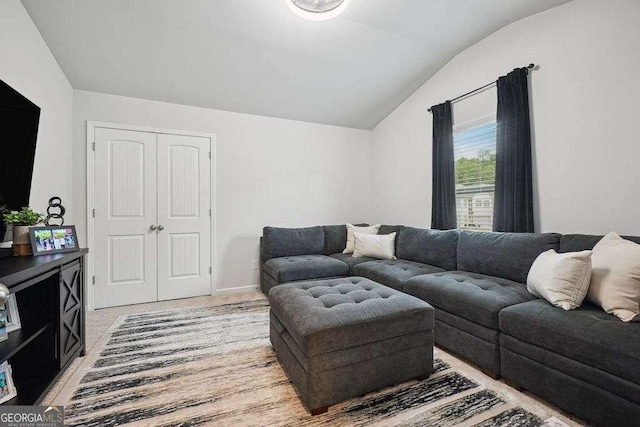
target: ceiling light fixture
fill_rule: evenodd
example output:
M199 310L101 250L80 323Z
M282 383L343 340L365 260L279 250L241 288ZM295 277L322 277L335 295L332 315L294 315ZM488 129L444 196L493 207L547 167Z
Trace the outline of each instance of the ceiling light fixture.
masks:
M292 11L299 16L306 19L319 21L331 19L341 14L346 8L348 6L349 0L285 0Z

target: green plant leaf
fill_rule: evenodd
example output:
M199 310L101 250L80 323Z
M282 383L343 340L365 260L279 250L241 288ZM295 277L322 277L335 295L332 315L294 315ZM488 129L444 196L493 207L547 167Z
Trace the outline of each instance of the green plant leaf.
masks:
M33 226L38 224L42 222L44 218L44 214L40 213L34 211L28 207L24 207L19 211L12 211L3 215L4 223L11 224L21 226Z

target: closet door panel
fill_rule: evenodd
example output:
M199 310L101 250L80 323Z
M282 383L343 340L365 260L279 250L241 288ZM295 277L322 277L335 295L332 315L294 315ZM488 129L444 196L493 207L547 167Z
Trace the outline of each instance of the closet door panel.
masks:
M95 216L94 246L91 250L94 256L95 274L94 300L96 308L157 301L157 233L151 229L157 221L156 180L157 142L155 133L103 128L95 128L94 182Z
M210 139L203 137L158 134L158 232L158 299L163 300L211 294L211 277L209 272L211 251L210 182Z

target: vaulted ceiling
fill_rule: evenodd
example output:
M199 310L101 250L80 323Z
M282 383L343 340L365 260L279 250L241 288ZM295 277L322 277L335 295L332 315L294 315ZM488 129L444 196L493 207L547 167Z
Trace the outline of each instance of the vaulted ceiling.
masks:
M352 0L343 15L328 21L307 21L293 14L283 0L23 0L24 5L74 88L78 89L260 115L365 129L371 129L455 55L509 23L569 1L565 0Z

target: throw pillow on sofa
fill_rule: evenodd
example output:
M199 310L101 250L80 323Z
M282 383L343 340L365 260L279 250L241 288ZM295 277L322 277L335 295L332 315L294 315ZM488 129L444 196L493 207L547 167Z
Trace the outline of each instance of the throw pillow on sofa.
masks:
M347 240L346 247L342 253L348 254L352 254L354 250L355 242L354 236L354 232L357 232L365 234L378 234L378 231L381 225L379 224L371 226L363 227L356 226L348 223L347 226Z
M587 299L600 306L608 313L613 314L625 322L640 321L640 245L622 238L618 234L611 232L604 237L594 246L592 257L592 276Z
M396 232L384 235L365 234L357 232L354 232L354 248L353 257L369 257L381 259L395 259L395 246Z
M542 253L536 258L529 271L527 278L527 290L538 298L542 298L557 307L567 310L572 310L580 307L588 291L592 272L591 259L592 251L571 252L558 254L555 250L551 249Z

